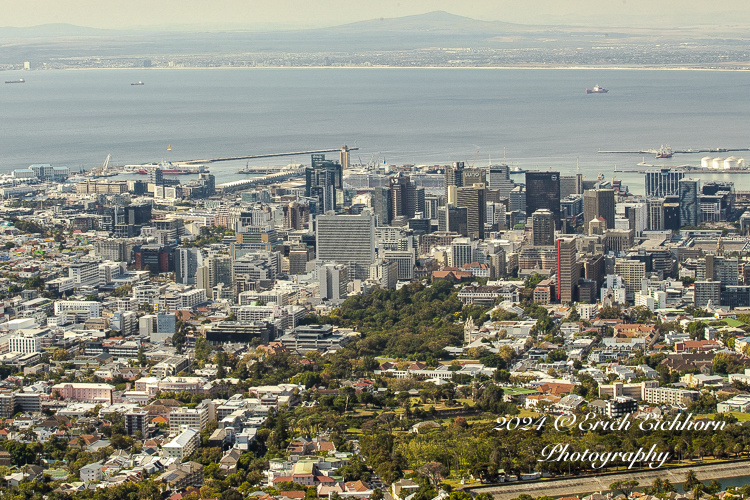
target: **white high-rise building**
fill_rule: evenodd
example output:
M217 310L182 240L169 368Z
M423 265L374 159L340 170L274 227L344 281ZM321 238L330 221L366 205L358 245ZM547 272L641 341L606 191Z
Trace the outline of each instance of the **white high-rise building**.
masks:
M357 279L368 279L370 264L375 261L375 218L371 210L365 210L359 215L337 215L331 212L316 217L316 242L317 260L345 265L349 268L350 278Z
M9 341L9 352L28 354L32 353L41 352L41 340L39 337L30 335L18 335L10 338Z

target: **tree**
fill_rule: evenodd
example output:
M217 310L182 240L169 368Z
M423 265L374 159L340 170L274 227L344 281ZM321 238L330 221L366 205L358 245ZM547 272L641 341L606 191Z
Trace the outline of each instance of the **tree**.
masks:
M428 462L418 469L417 473L428 479L433 486L435 486L441 481L443 477L446 473L446 470L442 463L438 462Z
M698 484L702 484L698 479L695 472L692 469L687 471L685 481L682 486L683 486L683 491L687 492L692 491L694 487Z
M240 492L233 488L224 490L219 496L217 500L244 500L243 496Z
M609 489L613 491L619 492L628 498L630 494L640 483L636 480L622 480L620 481L615 481L609 485Z

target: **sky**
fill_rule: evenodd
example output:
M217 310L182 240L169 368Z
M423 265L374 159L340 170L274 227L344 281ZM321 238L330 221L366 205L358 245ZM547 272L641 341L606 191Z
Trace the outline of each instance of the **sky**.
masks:
M332 26L363 20L406 16L440 10L481 20L510 22L524 24L574 24L590 26L658 26L671 27L715 24L747 23L750 19L750 2L744 0L569 0L281 0L0 0L0 27L23 27L54 23L62 23L106 29L156 28L160 29L195 28L226 29L288 29Z

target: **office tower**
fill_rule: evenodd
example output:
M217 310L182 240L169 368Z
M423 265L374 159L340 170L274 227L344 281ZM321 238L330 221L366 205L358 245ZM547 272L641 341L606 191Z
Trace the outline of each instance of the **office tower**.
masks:
M516 186L510 193L509 202L510 208L509 212L526 212L526 190L524 186Z
M301 204L295 201L282 206L284 221L283 227L300 231L305 223L309 222L310 209L308 205Z
M203 194L206 198L212 196L216 193L215 188L215 176L212 174L207 172L203 172L199 174L198 180L204 187Z
M341 148L339 162L343 170L347 170L350 165L350 158L349 149L347 145L343 145Z
M487 171L484 169L473 169L464 169L462 173L462 186L466 187L475 184L486 184L486 177Z
M391 220L396 217L400 217L413 218L416 210L416 187L414 183L410 181L409 176L400 176L390 178L391 202Z
M371 202L374 214L377 220L377 226L386 226L390 224L391 220L392 192L391 187L375 187L371 196Z
M439 196L435 195L425 195L424 212L424 216L429 219L436 220L438 219L438 209L441 205L441 200Z
M195 279L194 280L197 288L206 290L207 294L210 294L213 287L210 285L208 268L204 261L204 265L200 266L196 269Z
M341 301L346 299L348 291L349 273L346 266L337 264L323 264L318 270L318 274L320 289L320 298L326 300L332 300Z
M559 172L526 172L526 213L531 214L540 209L546 209L552 212L555 222L556 229L560 230L560 183Z
M474 184L470 186L461 187L457 189L457 200L456 205L460 208L467 208L467 227L468 235L475 239L484 239L484 229L486 217L485 190L485 184Z
M663 230L664 228L664 198L652 198L647 201L648 211L648 230L654 231Z
M197 248L184 248L180 247L175 249L175 282L185 284L195 284L195 277L198 267L203 265L203 256L201 250Z
M730 258L709 254L703 259L698 259L698 263L695 276L697 281L719 281L724 286L736 286L739 282L739 263L737 258Z
M645 192L647 197L657 197L662 198L666 196L675 196L679 194L679 181L684 178L684 172L667 169L663 169L656 171L647 171L645 177Z
M680 227L691 226L698 226L698 211L699 207L698 200L698 180L689 178L684 178L679 181L679 194L680 216Z
M642 280L646 277L646 263L640 261L634 260L616 259L614 269L614 273L622 278L626 285L626 299L630 301L634 300L634 294L641 289Z
M458 207L451 205L438 208L438 228L440 232L454 232L464 236L468 236L468 221L467 208L463 207Z
M615 210L614 191L610 189L585 190L583 195L584 207L584 227L588 229L588 224L593 220L602 217L606 223L608 229L615 229Z
M625 202L617 205L617 210L621 209L624 216L629 222L629 228L634 229L635 231L635 236L640 237L643 231L648 230L648 205L644 202Z
M332 214L320 215L316 220L316 242L317 260L323 262L333 262L348 265L350 278L359 279L367 279L370 265L375 259L375 238L374 234L375 224L375 217L370 210L365 210L359 215L338 215Z
M469 238L456 238L451 242L450 266L459 268L465 264L470 264L475 261L474 256L474 252L477 247L478 243L477 241L473 241Z
M694 297L695 307L700 308L706 307L709 303L714 307L718 306L721 301L721 281L696 281L694 284Z
M560 194L561 200L572 195L581 195L583 192L583 178L582 174L577 174L570 176L560 176Z
M445 172L445 193L446 203L455 202L450 195L450 186L463 187L463 178L464 162L455 162L450 166L446 167Z
M676 231L680 229L680 207L679 196L668 196L664 198L663 207L663 229Z
M532 230L533 246L553 246L555 241L554 237L555 227L552 213L548 210L544 209L540 209L532 214Z
M499 198L509 198L511 190L515 187L514 181L510 178L508 165L503 164L501 165L492 165L489 167L488 182L488 187L493 190L499 190Z
M415 193L415 213L421 213L424 215L426 211L426 196L424 188L416 188Z
M204 259L204 265L207 269L208 279L208 285L210 289L220 283L227 285L232 285L232 258L228 255L214 255Z
M337 206L337 193L343 189L343 182L342 165L338 163L325 159L325 155L319 154L312 154L312 166L306 169L305 173L306 177L305 196L309 197L316 198L318 202L317 207L318 213L324 213L330 210L335 210Z
M575 238L562 238L557 240L557 285L557 298L562 303L574 302L576 298L576 289L580 276L580 270L576 258L577 251Z

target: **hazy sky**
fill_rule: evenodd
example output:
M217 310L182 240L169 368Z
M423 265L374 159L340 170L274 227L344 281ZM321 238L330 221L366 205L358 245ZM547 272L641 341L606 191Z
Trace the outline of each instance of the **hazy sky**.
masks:
M235 29L242 28L263 29L329 26L382 17L397 17L440 10L477 19L503 21L528 24L560 22L591 25L604 24L612 26L663 25L667 27L713 23L730 24L750 20L750 2L744 0L571 0L274 0L0 0L0 26L24 27L50 23L63 23L109 29L188 26Z

